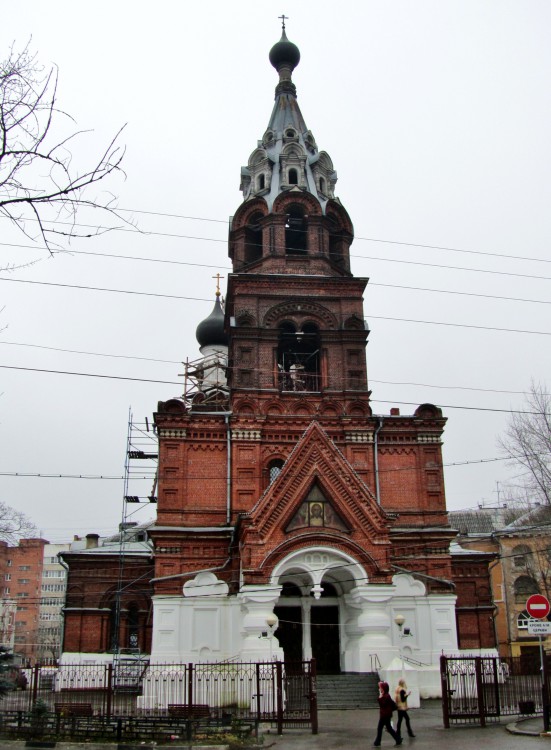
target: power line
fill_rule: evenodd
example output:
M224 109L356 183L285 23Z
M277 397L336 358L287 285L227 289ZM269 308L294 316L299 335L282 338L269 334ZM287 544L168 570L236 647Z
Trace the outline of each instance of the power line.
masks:
M461 390L480 392L494 393L516 395L528 395L530 392L522 391L516 391L501 389L478 388L472 387L451 385L451 386L422 383L394 381L376 380L370 378L368 382L373 383L391 385L423 387L438 389ZM551 394L543 394L547 396Z
M403 285L374 282L370 282L369 286L376 286L408 290L445 294L457 295L499 300L506 301L541 304L551 304L551 301L511 297L498 295L494 295L470 292L419 287L415 287Z
M65 284L57 282L50 282L14 279L0 278L0 281L53 287L68 288L90 291L95 291L142 296L171 299L212 302L212 299L206 298L198 298L187 296L129 290L114 289L81 285ZM371 319L378 319L396 322L402 322L463 328L501 332L526 334L535 335L551 335L551 332L539 331L535 331L524 329L519 329L503 328L492 326L483 326L471 324L464 324L436 321L400 318L388 316L371 315L367 316Z
M132 355L113 354L107 353L68 349L34 344L0 340L0 345L8 345L26 347L66 353L79 354L90 356L113 358L120 359L127 359L152 362L166 364L182 364L181 360L171 360L159 359L151 357Z
M497 300L536 304L551 304L551 301L538 299L516 298L503 295L496 295L463 291L438 289L370 281L370 287L382 287L442 294L458 295ZM192 263L194 262L157 258L152 258L140 256L131 256L112 253L103 253L79 250L55 250L54 254L84 255L96 257L102 257L115 259L166 264L208 268L228 271L232 271L231 266L222 266L218 264ZM30 247L22 244L17 247Z
M88 373L69 371L54 370L41 368L19 367L4 365L0 365L0 368L5 369L55 374L59 374L76 376L118 380L161 384L182 385L181 382L158 380L141 378L120 376L99 374L95 373Z
M417 557L422 556L432 560L436 568L445 566L444 562L438 567L438 561L434 555L426 552L426 543L408 543L408 555L392 555L388 561L383 551L377 551L379 554L372 554L373 563L378 566L382 563L387 563L394 568L397 561L411 562L413 557ZM474 554L488 552L493 553L496 560L503 560L513 557L520 557L519 553L504 554L491 550L481 550L462 547L463 550L470 552ZM311 568L312 573L323 571L327 573L343 569L347 570L353 567L358 567L362 564L357 563L344 563L332 566L329 571L324 568ZM356 577L346 578L339 577L339 583L357 583L362 580L367 580L364 576L357 576ZM521 556L544 554L551 550L551 546L526 552ZM302 580L304 574L300 572L295 573L289 572L285 574L285 580L289 581L295 578ZM443 547L436 555L454 556L448 548ZM147 593L151 590L149 587L142 589L134 587L131 592L135 594L138 592ZM191 578L196 574L193 570L188 573L172 577ZM399 570L397 574L404 572L408 572L414 576L418 573L424 573L421 571L412 569L408 571L403 570ZM493 534L489 534L482 537L477 537L476 540L491 540L495 538ZM218 587L219 581L204 584L204 588L213 587ZM141 579L147 574L145 574L127 584L127 588ZM174 594L160 594L158 598L173 598ZM24 601L31 602L35 597L29 597L21 600L22 605ZM43 597L36 597L36 600L48 597L46 592ZM325 583L332 583L331 579L327 579ZM258 590L263 591L266 587L259 587ZM107 578L103 581L111 581L111 578ZM250 591L254 591L254 587L250 587ZM519 529L519 533L522 533L523 529ZM499 535L499 529L495 531ZM217 594L212 594L212 596L217 596ZM205 597L210 596L207 593Z
M372 319L386 320L391 321L443 326L481 330L501 332L540 335L551 335L551 332L537 331L533 331L521 329L511 329L488 326L482 326L471 324L460 324L447 322L399 318L387 316L381 316L370 314L367 318Z
M407 260L384 258L376 256L352 255L351 253L351 257L384 262L399 263L434 268L439 268L447 270L463 271L521 278L525 278L543 280L551 280L551 277L527 274L523 274L501 271L463 267L440 264L428 263L419 261Z
M57 370L42 368L35 368L18 366L0 365L0 368L5 369L24 371L97 378L160 384L166 384L182 386L182 382L121 376L82 372ZM439 408L501 413L534 415L540 413L526 410L503 409L486 407L478 407L461 405L439 404ZM393 404L412 406L419 406L418 402L410 402L393 400L375 399L370 399L370 403ZM286 414L285 417L305 416L299 415ZM272 392L272 389L263 389L259 388L258 391L267 391Z
M11 472L0 471L0 476L27 478L56 478L87 480L120 480L125 478L121 475L74 474L53 473ZM433 469L439 469L499 462L513 460L514 456L500 456L495 457L476 459L467 459L462 461L434 463ZM414 466L405 466L407 467L379 468L379 475L424 471L424 469ZM185 472L186 478L196 480L203 479L209 482L214 479L219 479L219 474L207 475L203 473L196 475L190 472ZM133 480L150 480L152 474L139 476L132 476ZM263 472L256 474L251 474L251 479L258 479L264 476ZM161 473L159 479L165 479L165 475Z
M441 268L447 270L456 270L477 273L482 273L506 276L544 280L551 280L551 277L528 274L522 274L503 271L454 266L450 265L430 263L419 261L386 258L375 256L367 256L350 253L350 257L384 262L401 263L409 265L416 265L433 268ZM106 227L99 225L77 224L66 222L51 222L53 224L69 225L73 227L91 228L100 231L113 231L137 234L144 236L156 236L227 244L227 239L212 238L192 235L132 229L121 227ZM519 257L513 259L538 261L538 259L523 258ZM28 221L37 221L32 218ZM400 245L409 243L396 243ZM369 238L358 238L367 240ZM512 257L510 256L498 256L502 257Z
M184 215L136 209L117 208L116 211L131 213L139 213L149 215L159 216L171 218L176 218L201 221L213 223L220 223L227 224L228 220L217 219Z
M48 478L79 479L102 480L123 480L125 476L109 475L77 474L46 473L14 472L0 472L0 476L5 476L27 478ZM136 479L150 479L152 475L144 476L138 477L133 477Z
M434 245L423 243L419 243L400 241L369 237L355 236L355 241L373 242L408 247L412 247L435 250L500 258L533 262L550 263L551 260L544 258L538 258L505 254L506 253L494 253L487 251L471 250L443 245ZM116 208L116 212L137 213L147 215L212 223L229 224L229 219L218 219L185 215L138 209ZM103 228L100 226L88 225L80 225L99 229ZM298 232L306 230L294 230Z
M119 359L127 359L141 361L147 361L164 364L183 364L181 360L169 360L137 355L132 355L114 354L102 352L95 352L54 347L29 343L0 340L0 345L16 346L40 349L65 353L80 354L88 356L105 357ZM469 386L447 385L401 381L393 381L379 380L370 378L368 383L377 384L408 386L449 390L462 390L476 392L516 395L528 395L528 391L519 391L504 389L478 388ZM252 369L255 371L263 372L255 368ZM227 370L238 368L230 368L228 365Z
M206 298L197 298L186 296L168 294L128 290L114 289L81 285L67 284L56 282L51 282L37 281L18 279L9 279L1 277L0 281L45 286L76 289L90 291L97 291L113 293L173 299L210 302L212 303L212 299Z
M474 554L488 552L494 553L496 560L503 560L517 557L536 556L551 551L551 547L538 548L525 551L521 554L513 550L509 553L497 553L492 550L484 550L472 549L468 547L461 547L465 550ZM408 542L408 555L392 555L388 562L392 567L396 561L411 561L412 557L422 555L429 557L435 556L426 554L426 544L422 542L418 543L414 543ZM46 591L39 595L22 598L16 602L23 606L26 604L39 604L42 599L51 598ZM341 569L348 569L351 567L358 567L359 563L344 563L330 567L332 568L328 571L324 568L312 568L311 572L322 571L329 572ZM377 566L382 562L387 563L386 554L382 551L378 551L378 554L372 554L373 561ZM488 534L476 537L476 541L487 540L495 540L495 535L500 533L501 529L496 529L495 532ZM356 583L360 580L366 580L363 578L353 577L348 579L339 578L339 583ZM148 573L144 573L126 584L125 588L129 588L133 584L137 583L145 577ZM303 574L290 572L285 574L286 581L295 577L302 578ZM518 530L519 534L532 529L539 530L543 527L536 526L534 527L520 527ZM131 591L134 595L139 591L146 593L150 592L150 586L141 590L134 586ZM448 548L443 547L438 555L453 555ZM206 588L219 586L219 581L203 585ZM96 579L102 582L111 582L112 578L109 575L104 578ZM134 567L137 571L142 570L142 566L136 564L127 570L131 571ZM194 571L189 571L189 573L181 576L182 578L191 577L195 575ZM172 594L161 594L158 598L172 598ZM411 570L410 572L414 577L417 572L422 572L422 571ZM463 535L465 541L468 541L468 536ZM257 590L264 590L265 587L260 588ZM332 582L329 579L326 583ZM452 530L453 526L448 527Z

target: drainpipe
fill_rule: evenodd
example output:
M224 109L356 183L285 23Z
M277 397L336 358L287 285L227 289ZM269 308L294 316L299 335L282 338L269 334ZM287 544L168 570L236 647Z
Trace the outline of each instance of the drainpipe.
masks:
M70 569L68 565L62 558L58 552L58 559L59 563L67 572L65 579L65 598L63 610L63 614L61 630L60 635L60 641L58 658L58 662L64 651L65 624L65 611L67 604L67 600L68 580Z
M229 413L224 415L226 426L227 458L227 468L226 491L226 499L227 511L226 522L229 526L231 518L231 432L229 418Z
M378 421L378 425L374 433L374 460L375 482L376 500L378 505L381 505L380 489L379 478L378 455L378 435L383 426L383 416L377 417Z
M506 636L507 640L505 646L508 651L508 655L512 656L512 644L514 641L512 624L511 619L511 612L514 612L514 608L510 602L509 580L509 576L502 562L504 551L501 541L500 535L493 532L491 536L492 540L496 541L498 545L499 557L491 566L497 565L501 562L502 591L502 595L505 613L506 631Z

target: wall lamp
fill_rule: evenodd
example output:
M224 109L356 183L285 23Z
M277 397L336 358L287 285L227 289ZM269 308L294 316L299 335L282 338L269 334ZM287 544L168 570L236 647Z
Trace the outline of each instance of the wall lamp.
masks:
M412 635L410 627L403 627L405 622L405 617L401 614L397 614L394 619L394 621L400 631L400 635L405 636L410 636Z

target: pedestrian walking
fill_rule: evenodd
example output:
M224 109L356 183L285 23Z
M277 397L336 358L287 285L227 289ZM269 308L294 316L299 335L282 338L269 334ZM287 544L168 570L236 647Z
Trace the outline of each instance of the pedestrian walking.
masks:
M411 691L408 691L405 679L401 678L398 682L395 692L395 702L397 707L398 717L396 728L397 733L401 738L401 729L402 721L405 721L406 726L409 737L415 737L411 725L408 709L407 699Z
M396 709L396 705L389 693L389 686L387 682L379 682L379 695L378 699L379 705L379 718L376 738L374 742L375 748L381 745L382 734L384 728L393 737L397 746L402 745L402 739L392 726L392 712Z

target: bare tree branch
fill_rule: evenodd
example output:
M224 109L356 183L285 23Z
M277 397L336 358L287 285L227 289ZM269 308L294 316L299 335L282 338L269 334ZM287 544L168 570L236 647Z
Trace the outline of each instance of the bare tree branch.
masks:
M57 107L58 72L55 67L45 70L30 51L28 43L20 53L12 48L7 59L0 63L0 213L32 240L40 240L50 252L57 246L55 237L71 238L91 236L79 233L76 216L80 209L91 208L105 211L119 223L133 224L117 214L112 193L92 197L86 194L86 190L118 174L125 176L121 166L126 149L118 143L123 127L116 134L98 158L80 167L74 165L70 147L90 131L79 130L55 139L53 135L53 125L66 118L74 122L68 114ZM68 220L71 230L59 230L52 224L61 218ZM110 227L98 233L114 228Z
M30 519L23 513L0 501L0 540L7 542L10 546L15 546L20 538L34 536L38 533L36 527Z
M527 401L526 413L516 413L512 415L503 437L499 439L499 446L510 463L524 470L520 479L522 490L530 501L551 505L551 395L545 385L532 382Z

